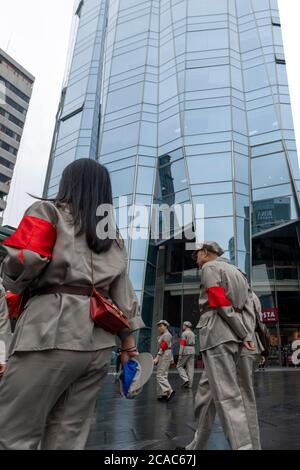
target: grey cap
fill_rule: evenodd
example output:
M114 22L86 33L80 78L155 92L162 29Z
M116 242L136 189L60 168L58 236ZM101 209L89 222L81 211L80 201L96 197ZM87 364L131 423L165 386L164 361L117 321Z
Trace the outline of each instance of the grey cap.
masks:
M192 255L193 259L195 259L198 251L205 249L210 252L217 254L218 256L222 256L224 253L224 251L217 242L211 241L203 241L205 242L196 245L196 249L193 253Z
M187 321L186 321L182 324L188 327L189 328L193 327L192 326L191 322Z
M168 329L170 326L170 324L165 320L161 320L155 325L159 326L161 324L165 325Z

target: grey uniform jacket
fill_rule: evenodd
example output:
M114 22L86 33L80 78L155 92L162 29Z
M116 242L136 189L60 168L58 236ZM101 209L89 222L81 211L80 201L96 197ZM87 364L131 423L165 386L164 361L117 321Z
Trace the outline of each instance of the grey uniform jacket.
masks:
M188 329L184 331L183 332L180 338L186 342L186 346L180 345L179 353L179 356L194 355L195 353L195 334L189 329Z
M6 294L2 284L2 280L0 277L0 364L6 362L7 352L7 346L10 342L11 338L11 330L10 321L8 317L8 312L6 300L5 296Z
M5 288L15 293L22 293L26 287L35 288L56 285L90 286L92 281L91 254L84 235L80 236L75 236L76 231L71 214L66 206L57 206L51 202L45 201L37 201L27 211L25 215L42 219L52 223L56 227L57 236L51 261L32 251L23 250L23 263L19 257L19 250L14 248L7 248L7 256L3 262L2 271L3 281ZM92 351L112 347L115 343L115 337L94 324L90 317L90 309L89 298L85 296L66 294L50 294L48 295L35 296L30 299L17 323L10 350L10 355L17 351L33 351L55 349L60 349L84 351ZM137 299L127 273L127 256L122 240L114 241L108 252L97 254L93 253L94 283L96 287L105 289L115 303L129 318L131 327L134 331L145 326L141 318Z
M200 312L200 319L198 324L199 332L200 350L203 351L212 348L229 341L240 342L252 339L253 333L244 318L244 310L242 314L236 312L233 307L243 310L245 305L248 301L250 309L251 297L250 299L251 290L245 277L238 269L223 258L217 258L216 260L208 262L202 267L199 304ZM207 289L214 286L223 287L232 306L223 306L216 308L210 308Z
M168 331L167 331L161 335L157 338L159 346L159 348L158 355L162 356L166 353L164 352L171 350L172 342L172 336L170 332ZM163 341L164 341L167 343L168 349L164 351L161 347Z

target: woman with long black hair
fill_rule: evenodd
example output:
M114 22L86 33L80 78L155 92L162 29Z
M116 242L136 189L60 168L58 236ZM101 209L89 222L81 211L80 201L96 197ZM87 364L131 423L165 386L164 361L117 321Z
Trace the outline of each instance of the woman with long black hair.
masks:
M107 374L115 339L113 334L95 324L90 314L90 298L91 286L107 296L129 318L129 327L120 331L123 364L137 354L132 331L143 328L137 300L127 274L126 251L121 236L105 236L106 221L103 214L98 216L100 207L112 207L112 191L109 173L105 167L90 159L80 159L72 163L64 170L56 200L38 200L28 209L17 230L4 244L8 252L2 267L3 283L8 290L16 294L26 294L29 298L17 322L6 368L0 387L0 449L84 449L93 417L96 399L101 383Z

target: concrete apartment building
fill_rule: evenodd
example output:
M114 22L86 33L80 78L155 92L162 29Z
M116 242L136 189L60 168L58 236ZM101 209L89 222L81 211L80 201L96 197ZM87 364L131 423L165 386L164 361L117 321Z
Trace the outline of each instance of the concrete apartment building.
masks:
M15 165L28 109L34 81L34 77L5 52L0 48L0 225L1 227L4 212Z

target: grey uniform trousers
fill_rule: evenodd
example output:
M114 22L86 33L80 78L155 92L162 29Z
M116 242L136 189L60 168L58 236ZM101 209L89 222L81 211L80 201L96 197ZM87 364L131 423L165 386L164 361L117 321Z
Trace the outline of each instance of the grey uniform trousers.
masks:
M171 350L166 350L160 358L157 368L157 373L156 377L157 381L157 396L160 397L165 395L169 395L172 390L172 388L168 380L168 374L170 366L173 360L173 356Z
M260 432L259 427L257 412L256 401L254 389L254 372L255 366L258 361L258 355L249 353L245 353L240 356L238 363L238 378L243 400L249 427L253 448L253 450L261 450Z
M33 352L18 352L9 358L6 372L0 384L0 450L34 450L38 448L52 450L81 450L85 448L94 413L97 395L101 384L107 374L111 358L112 347L92 352L56 350Z
M253 450L261 450L260 434L257 413L256 402L253 384L253 374L255 365L257 361L257 356L252 354L244 355L240 356L237 365L237 369L238 381L245 409ZM216 414L216 410L209 385L208 379L205 370L201 377L195 399L195 414L199 422L199 426L196 432L193 440L186 448L190 450L201 450L206 448L208 441L214 422Z
M188 355L183 355L179 357L177 365L177 369L180 377L182 379L183 383L188 382L189 382L189 388L192 388L194 376L194 356L195 355L192 354Z
M237 370L241 349L241 344L234 342L228 342L202 352L205 369L201 376L195 399L195 413L198 420L198 427L193 440L186 448L188 450L198 450L205 449L209 438L214 421L216 413L218 413L224 432L232 450L252 450L253 448L247 417L239 381Z

